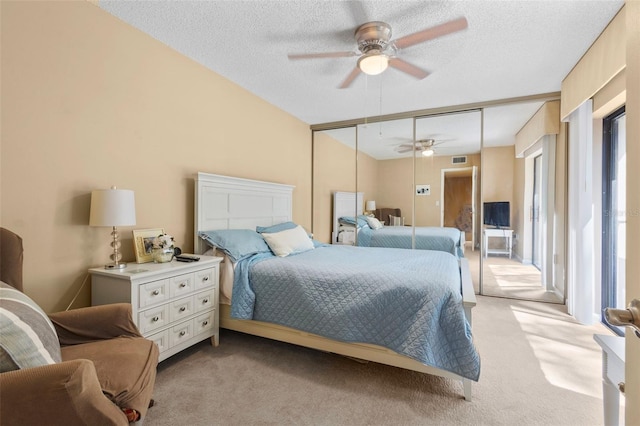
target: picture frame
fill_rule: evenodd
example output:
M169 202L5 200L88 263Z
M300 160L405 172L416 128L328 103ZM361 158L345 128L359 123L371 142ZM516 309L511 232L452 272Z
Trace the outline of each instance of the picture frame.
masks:
M416 195L419 196L423 196L430 195L430 185L416 185Z
M147 263L153 261L152 254L153 239L164 233L164 228L153 228L151 229L133 230L133 235L134 249L137 263Z

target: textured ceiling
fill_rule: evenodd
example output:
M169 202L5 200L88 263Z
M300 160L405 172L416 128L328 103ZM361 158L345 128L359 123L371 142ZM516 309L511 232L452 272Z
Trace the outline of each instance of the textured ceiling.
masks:
M559 91L563 79L622 6L624 0L494 1L316 1L302 0L280 1L99 1L100 7L308 124L316 124L404 112L526 96ZM337 88L355 66L357 57L315 59L290 61L287 54L357 50L353 32L362 23L376 19L392 25L392 40L462 16L468 20L468 29L400 50L399 57L430 72L430 76L420 80L391 68L378 76L359 75L348 89ZM520 128L540 104L531 104L512 111L505 109L494 119L504 126Z

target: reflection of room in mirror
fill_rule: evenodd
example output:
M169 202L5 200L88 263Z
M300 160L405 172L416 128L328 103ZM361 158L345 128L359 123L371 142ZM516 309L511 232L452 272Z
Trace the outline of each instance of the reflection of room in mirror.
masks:
M488 259L481 256L482 234L482 199L508 199L512 204L514 220L526 211L523 193L525 160L517 157L515 150L516 135L545 102L538 99L463 111L377 121L373 120L348 127L314 132L314 157L313 198L314 235L322 242L331 242L332 203L331 194L336 191L362 192L365 200L375 200L376 210L395 209L401 211L405 227L443 227L456 228L465 234L465 254L472 266L473 281L477 291L481 290L481 262L487 262L484 270L489 283L495 281L495 277L489 277L491 261L506 261L491 255ZM515 221L512 225L514 238L512 262L523 267L529 266L521 251L527 235L522 230L522 223ZM490 290L490 284L484 292L504 297L534 297L527 292L511 292L511 296ZM429 146L435 155L427 157L422 154ZM361 213L370 214L370 209L366 208L359 212L354 204L354 214ZM501 285L513 290L516 285ZM501 278L503 284L509 280Z

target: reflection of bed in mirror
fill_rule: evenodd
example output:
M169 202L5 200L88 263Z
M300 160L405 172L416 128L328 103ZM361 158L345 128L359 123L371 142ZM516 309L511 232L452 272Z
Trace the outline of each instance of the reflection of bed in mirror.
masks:
M458 256L464 256L465 233L456 228L450 227L427 227L393 226L394 218L404 219L400 209L394 208L378 208L374 216L378 221L372 221L362 214L363 198L363 193L336 191L333 195L333 222L332 243L355 245L363 247L382 247L445 251ZM378 222L384 226L379 227Z
M471 382L478 379L479 361L471 340L471 311L476 303L467 261L442 252L415 251L408 256L406 251L387 248L361 248L323 244L316 244L316 248L286 257L278 257L270 253L259 253L264 259L257 260L250 257L233 262L227 257L221 266L221 292L227 291L226 297L220 296L220 327L334 353L462 381L465 399L471 400ZM332 287L343 288L356 282L364 286L360 296L356 295L342 306L346 309L358 305L354 302L375 287L382 287L394 294L404 292L403 282L414 280L418 284L413 290L425 288L431 291L444 286L443 282L436 284L429 281L434 273L424 274L425 267L433 273L439 268L449 282L447 294L435 295L430 304L438 305L450 299L455 301L453 305L437 308L438 315L429 315L430 308L411 318L418 325L418 317L425 315L432 318L429 326L391 326L397 313L412 310L405 304L393 307L395 298L378 299L374 305L387 314L378 314L386 324L393 339L418 347L427 352L434 351L460 365L453 368L445 368L435 363L424 362L418 358L402 354L388 346L366 340L342 339L315 333L313 328L291 326L288 322L294 311L306 302L294 300L297 291L287 291L287 298L278 297L277 320L264 319L258 316L263 308L254 308L252 319L238 319L237 308L233 306L239 281L236 271L248 270L257 305L266 301L257 302L268 285L264 285L262 275L272 268L276 270L289 267L298 268L300 264L314 267L304 273L324 284L334 279L336 285L318 287L319 307L332 312L341 310L330 296ZM255 230L257 226L267 227L292 220L292 186L199 173L195 187L195 230L194 249L196 253L203 253L211 248L198 236L201 231L230 230ZM447 346L452 339L467 346L466 356L439 353L439 345ZM350 321L365 324L375 320L350 310L343 316ZM431 343L419 345L417 337L424 330L436 331ZM338 323L342 320L333 314L319 321L323 324ZM386 283L373 285L376 275L384 275ZM382 328L376 328L373 334L382 334ZM295 302L295 306L287 307L288 300ZM305 306L303 311L318 308ZM338 275L334 277L332 269L337 269ZM385 261L375 257L376 251ZM450 347L445 352L458 351ZM231 275L232 285L227 282Z

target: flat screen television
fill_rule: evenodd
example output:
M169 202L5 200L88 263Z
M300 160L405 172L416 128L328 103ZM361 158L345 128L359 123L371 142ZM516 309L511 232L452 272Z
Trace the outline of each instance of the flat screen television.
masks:
M510 205L508 201L500 201L498 202L485 202L483 210L484 224L498 228L509 227L510 225Z

